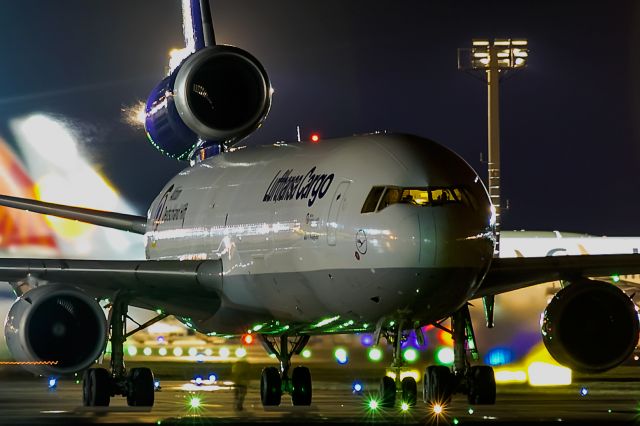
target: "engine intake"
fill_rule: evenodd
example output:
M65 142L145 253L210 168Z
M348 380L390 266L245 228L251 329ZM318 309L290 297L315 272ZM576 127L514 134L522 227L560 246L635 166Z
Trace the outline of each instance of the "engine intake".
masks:
M580 372L589 373L603 372L619 365L631 355L638 342L639 325L637 309L631 299L618 288L608 283L586 279L581 279L572 283L558 292L546 308L541 321L541 328L544 344L551 355L560 363Z
M169 76L160 82L152 91L147 101L146 110L145 128L152 143L164 153L179 159L186 159L196 146L205 142L232 143L246 136L258 127L267 115L271 102L271 89L269 79L262 65L250 53L235 47L218 45L199 50L191 55Z
M37 374L55 373L60 374L76 372L87 368L100 356L106 345L106 321L104 313L98 303L79 289L67 286L53 284L37 287L27 292L12 305L5 323L5 335L9 349L17 361L30 362L53 361L54 365L24 365L27 369Z

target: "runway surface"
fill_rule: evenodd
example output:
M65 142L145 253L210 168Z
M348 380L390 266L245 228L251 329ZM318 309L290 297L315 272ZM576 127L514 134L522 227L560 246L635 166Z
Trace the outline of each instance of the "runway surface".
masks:
M336 381L315 379L312 407L292 407L288 397L284 395L281 407L265 409L260 405L258 380L252 382L242 412L234 411L233 383L222 381L198 386L186 380L167 380L161 382L162 389L156 393L156 403L152 410L128 407L124 398L114 396L110 407L95 409L81 406L81 385L73 380L61 380L55 390L48 390L46 378L4 378L0 385L0 424L7 424L187 424L191 425L264 423L393 424L539 424L560 422L574 424L635 424L640 418L640 380L636 376L634 367L633 373L600 381L582 380L568 386L547 388L534 388L523 385L502 385L498 387L497 403L493 406L470 406L463 395L457 395L441 415L435 415L430 407L420 401L416 407L404 412L399 408L371 411L367 406L368 399L377 393L377 381L365 381L363 393L353 393L351 379ZM192 408L189 402L192 397L200 398L200 407ZM581 396L581 390L587 388L587 395Z

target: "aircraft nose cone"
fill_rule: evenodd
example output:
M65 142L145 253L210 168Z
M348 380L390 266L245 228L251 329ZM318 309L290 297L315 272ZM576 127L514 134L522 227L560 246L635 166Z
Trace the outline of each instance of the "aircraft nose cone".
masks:
M493 254L494 244L494 235L485 216L469 206L459 205L449 205L433 209L434 227L437 243L433 249L434 267L438 270L441 282L447 289L452 299L467 300L475 292L488 268Z
M490 227L483 216L478 214L467 206L446 206L434 212L434 222L437 244L435 252L435 264L441 267L480 267L487 263L492 256L494 244L494 237Z

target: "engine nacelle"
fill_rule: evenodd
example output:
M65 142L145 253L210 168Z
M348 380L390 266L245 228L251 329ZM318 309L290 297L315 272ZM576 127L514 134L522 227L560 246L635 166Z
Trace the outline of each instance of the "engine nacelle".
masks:
M107 327L105 315L97 302L79 289L63 285L52 284L38 287L27 292L12 305L5 323L5 336L9 350L17 361L26 362L25 368L37 374L63 374L77 372L90 366L101 354L105 348L107 337ZM42 364L37 362L56 362L52 365Z
M638 342L639 324L638 313L632 300L618 288L607 283L582 278L572 283L558 292L546 308L541 321L541 328L544 344L551 355L560 363L580 372L589 373L603 372L619 365L631 355Z
M257 128L266 117L271 104L271 89L269 79L262 65L250 53L235 47L217 45L198 50L187 58L172 74L163 80L153 89L146 103L145 129L150 140L161 152L181 160L187 160L189 155L196 146L204 141L222 143L232 143L246 136Z

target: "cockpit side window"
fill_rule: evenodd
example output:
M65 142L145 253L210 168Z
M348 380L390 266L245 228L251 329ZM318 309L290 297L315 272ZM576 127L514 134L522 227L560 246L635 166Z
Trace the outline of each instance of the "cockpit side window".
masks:
M375 211L381 196L385 188L385 187L381 186L377 186L372 188L366 199L362 208L361 213L367 213Z

